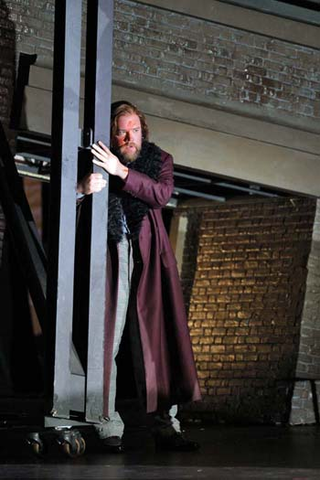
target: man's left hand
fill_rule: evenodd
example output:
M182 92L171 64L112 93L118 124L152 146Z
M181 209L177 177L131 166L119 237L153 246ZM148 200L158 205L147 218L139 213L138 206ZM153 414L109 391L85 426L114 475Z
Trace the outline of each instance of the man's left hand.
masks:
M118 158L103 144L100 140L97 144L93 144L91 151L96 158L92 160L94 164L98 165L102 168L108 173L112 175L120 177L123 180L125 180L128 174L128 169L126 166L122 165Z

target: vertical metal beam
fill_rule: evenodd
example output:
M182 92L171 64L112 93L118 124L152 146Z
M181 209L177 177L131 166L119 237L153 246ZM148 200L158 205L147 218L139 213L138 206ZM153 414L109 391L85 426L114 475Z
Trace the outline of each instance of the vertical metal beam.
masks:
M24 100L24 91L27 84L28 86L29 78L30 66L36 62L37 56L36 54L30 54L20 53L19 57L18 72L14 93L12 103L10 123L10 128L15 129L24 128L24 126L21 127L20 123L22 108Z
M76 196L78 145L80 78L81 24L82 2L78 0L59 0L55 5L54 69L53 86L51 187L50 212L48 297L48 306L49 322L47 336L47 346L49 369L47 389L50 397L53 398L52 415L68 418L71 406L70 401L70 360L72 340L73 298L75 243L76 213ZM57 340L53 349L54 338Z
M105 333L104 328L106 308L106 270L107 248L108 198L108 187L93 196L92 207L90 282L88 353L86 410L86 420L91 421L98 421L103 414L104 360L104 343ZM86 83L85 96L85 128L92 129L94 141L102 140L105 144L109 145L112 66L113 5L113 0L92 0L88 2ZM108 176L100 167L94 167L94 171L100 171L107 180Z

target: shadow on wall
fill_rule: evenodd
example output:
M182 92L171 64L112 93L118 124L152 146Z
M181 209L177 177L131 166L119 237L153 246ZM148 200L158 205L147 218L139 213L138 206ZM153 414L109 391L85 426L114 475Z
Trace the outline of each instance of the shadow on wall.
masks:
M23 279L21 268L15 257L11 243L8 230L2 209L0 204L0 315L1 319L0 326L0 396L11 395L16 392L29 392L38 390L36 377L40 376L32 332L27 289ZM4 127L10 145L14 145L15 132L9 129L12 102L14 89L16 69L15 65L16 53L16 35L14 22L10 17L10 10L6 1L0 0L0 120Z

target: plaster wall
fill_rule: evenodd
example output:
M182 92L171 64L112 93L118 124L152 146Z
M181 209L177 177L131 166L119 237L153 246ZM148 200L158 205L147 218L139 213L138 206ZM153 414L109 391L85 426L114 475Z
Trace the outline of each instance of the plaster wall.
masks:
M300 132L285 126L276 126L265 121L242 118L241 115L228 113L201 106L193 106L184 101L166 99L161 96L134 91L135 101L146 113L154 141L173 154L175 163L200 170L255 183L304 194L320 196L320 155L320 136L310 132ZM35 67L31 70L30 85L26 90L25 114L26 126L29 130L50 134L51 126L51 93L52 70ZM113 89L113 99L132 98L133 91L128 88L115 85Z

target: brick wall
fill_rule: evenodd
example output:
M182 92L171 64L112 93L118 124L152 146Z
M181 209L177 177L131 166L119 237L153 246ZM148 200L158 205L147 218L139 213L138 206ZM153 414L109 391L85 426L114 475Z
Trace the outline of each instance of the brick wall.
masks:
M269 117L271 112L287 117L320 118L320 54L318 50L297 45L207 21L126 0L117 0L115 4L114 57L113 79L117 83L194 102L240 109ZM16 30L17 51L39 54L38 63L45 66L52 66L54 1L36 0L6 0Z
M15 74L15 27L13 22L9 16L9 11L4 1L0 1L0 120L6 130L9 134L8 128L10 116L11 104ZM5 221L1 206L0 204L0 267L1 269L3 242L4 233L5 229Z
M196 270L189 311L189 323L194 351L204 400L203 404L196 406L202 416L216 420L247 420L261 422L270 421L275 422L287 420L289 415L292 383L285 380L295 375L299 343L300 323L307 271L306 267L310 246L315 208L315 200L293 198L289 199L246 200L214 205L203 210L199 236L199 246Z
M0 121L6 125L8 125L10 115L12 92L13 94L13 86L15 75L15 26L13 22L9 17L9 11L4 2L0 1L0 49L1 53L0 68Z
M22 52L31 54L36 53L39 57L39 61L42 66L52 66L53 50L54 14L55 4L54 0L49 1L43 0L7 0L5 1L10 11L10 19L14 22L16 35L17 53Z
M308 48L203 20L123 0L116 3L116 18L114 41L114 77L116 81L133 84L143 88L153 89L169 96L186 98L190 101L199 101L211 104L222 103L225 107L234 103L262 108L268 111L277 109L295 116L320 117L320 51Z

